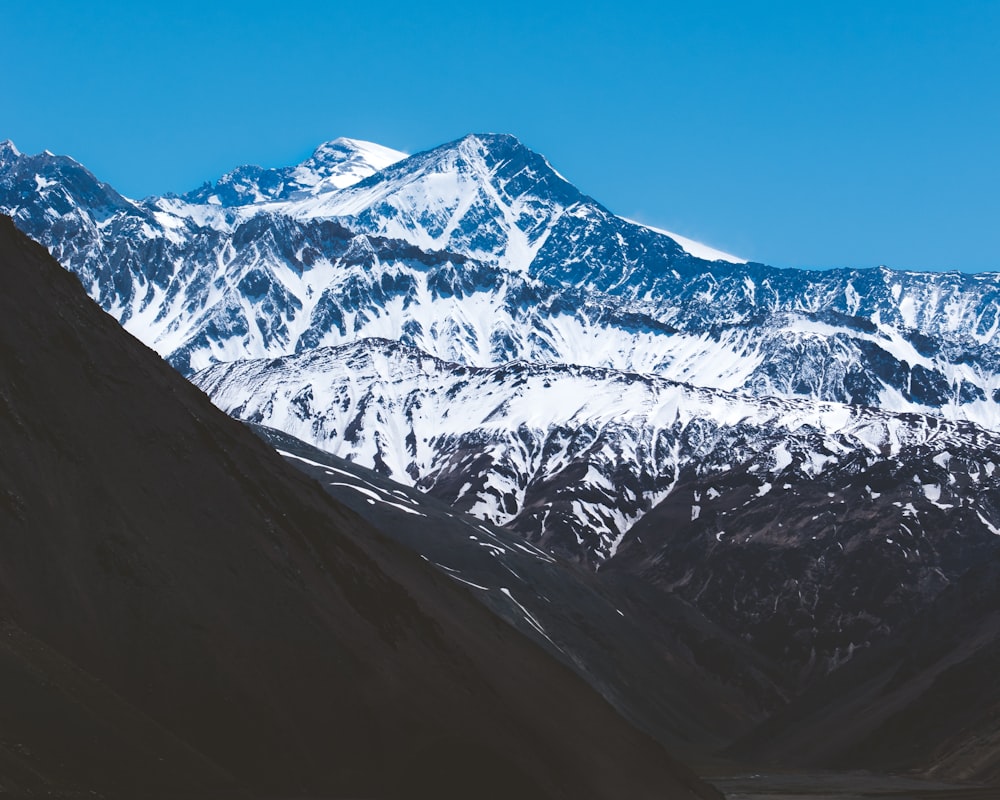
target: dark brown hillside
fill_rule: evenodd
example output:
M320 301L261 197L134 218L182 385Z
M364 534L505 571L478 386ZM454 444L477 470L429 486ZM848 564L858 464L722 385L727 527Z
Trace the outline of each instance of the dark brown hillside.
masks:
M187 796L234 793L360 797L683 798L718 796L625 723L590 688L413 556L383 539L233 421L95 306L72 277L2 217L0 231L0 789L14 795L52 792Z

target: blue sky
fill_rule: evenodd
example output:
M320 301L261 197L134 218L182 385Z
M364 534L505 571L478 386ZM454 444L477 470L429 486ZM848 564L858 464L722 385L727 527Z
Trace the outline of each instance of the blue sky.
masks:
M570 180L614 211L753 259L782 266L888 266L923 269L1000 270L1000 2L748 2L482 3L245 2L87 3L37 1L5 3L0 55L5 87L0 110L0 138L12 138L22 151L68 153L130 197L192 188L243 162L275 166L301 161L318 143L344 134L415 153L471 132L511 132L545 156Z

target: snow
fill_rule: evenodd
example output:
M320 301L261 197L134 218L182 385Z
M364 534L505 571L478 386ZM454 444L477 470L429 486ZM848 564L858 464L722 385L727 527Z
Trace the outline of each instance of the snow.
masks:
M857 315L860 304L860 296L856 290L852 282L848 281L845 287L845 303L848 313L852 315Z
M905 296L899 302L898 310L905 326L912 328L917 328L917 318L916 305L913 297L909 296Z
M944 451L934 456L932 460L943 469L948 470L952 457L951 453Z
M746 264L747 260L722 251L675 233L659 228L644 224L628 218L620 217L625 221L651 231L671 238L687 252L696 257L711 261L724 261L736 264Z
M388 500L379 492L353 484L338 482L328 482L327 486L338 486L352 489L364 495L369 498L369 502L378 502L398 509L406 513L421 516L426 516L426 514L408 506Z
M393 507L406 513L419 516L427 516L426 514L409 505L398 503L390 499L390 494L366 482L366 487L351 483L328 481L326 485L349 488L363 495L372 503L376 502ZM334 471L347 475L351 475L341 470L337 470L326 465L286 451L279 449L276 451L285 458L297 460L309 465L320 468L329 473Z
M976 513L978 517L982 523L992 535L1000 536L1000 530L985 518L982 513L977 510Z
M365 162L376 170L381 170L406 158L409 154L385 146L365 140L341 137L326 145L322 145L317 150L317 154L327 146L341 144L355 151Z
M484 586L477 584L462 577L456 574L448 572L448 576L452 579L474 588L481 589L479 590L489 591L489 587Z
M406 158L407 154L378 144L358 139L340 138L319 146L310 158L296 167L290 177L312 196L349 187L374 174Z
M776 475L780 473L793 463L792 453L791 455L786 444L783 442L776 445L772 451L774 462L772 468L772 472Z
M554 644L543 627L538 621L521 603L516 600L508 588L502 586L499 591L506 596L521 612L525 620L540 634Z

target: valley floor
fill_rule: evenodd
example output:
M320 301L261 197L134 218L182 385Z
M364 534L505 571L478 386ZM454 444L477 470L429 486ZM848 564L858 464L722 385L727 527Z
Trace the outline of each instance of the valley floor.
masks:
M858 772L841 773L825 772L808 773L748 772L740 774L708 774L705 779L725 794L727 800L995 800L1000 796L1000 787L972 786Z

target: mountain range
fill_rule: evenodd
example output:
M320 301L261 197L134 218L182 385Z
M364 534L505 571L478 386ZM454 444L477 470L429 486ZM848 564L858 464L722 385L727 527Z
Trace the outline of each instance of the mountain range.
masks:
M572 186L543 159L510 136L480 134L410 157L367 143L340 139L322 146L304 164L283 171L243 167L190 194L129 201L65 156L22 156L10 142L0 145L0 203L22 229L47 245L60 262L79 275L91 295L126 327L186 373L235 358L274 356L381 335L470 366L491 366L517 360L569 363L651 373L696 385L763 396L804 397L940 415L995 427L997 420L998 279L995 274L917 273L878 269L813 272L697 258L667 234L620 218Z
M565 559L595 573L601 584L639 585L702 616L695 628L738 639L763 665L739 678L752 701L734 715L745 721L802 693L833 702L836 675L896 644L995 553L1000 539L1000 274L918 273L888 269L790 270L749 262L613 214L512 136L480 133L413 156L346 138L322 145L301 165L280 169L243 166L187 194L128 200L66 156L20 154L11 142L0 144L0 208L74 274L100 306L235 417L272 428L394 481L517 536L543 557ZM951 772L965 774L967 762L955 755Z

